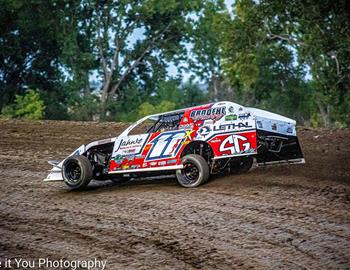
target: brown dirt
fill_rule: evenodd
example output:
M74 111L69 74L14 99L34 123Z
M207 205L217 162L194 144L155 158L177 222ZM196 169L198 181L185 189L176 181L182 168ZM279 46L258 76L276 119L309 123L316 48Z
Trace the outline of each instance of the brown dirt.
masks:
M0 120L0 259L12 258L89 259L98 258L107 260L107 269L195 269L340 269L350 269L350 130L328 130L300 129L299 134L307 164L253 169L248 174L217 178L197 189L185 189L178 186L174 178L165 178L136 181L118 185L110 182L96 182L85 192L72 192L62 183L47 183L41 182L50 166L45 161L64 157L81 144L94 140L117 135L125 126L124 124L41 121L14 121Z

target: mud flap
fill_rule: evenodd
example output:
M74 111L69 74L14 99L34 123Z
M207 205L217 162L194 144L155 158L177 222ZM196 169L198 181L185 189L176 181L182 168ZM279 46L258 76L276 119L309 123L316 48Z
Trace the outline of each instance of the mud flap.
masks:
M258 130L257 134L258 136L258 149L257 162L259 166L263 166L273 164L282 164L301 163L305 163L305 161L301 149L297 136L288 135L271 132L270 131Z

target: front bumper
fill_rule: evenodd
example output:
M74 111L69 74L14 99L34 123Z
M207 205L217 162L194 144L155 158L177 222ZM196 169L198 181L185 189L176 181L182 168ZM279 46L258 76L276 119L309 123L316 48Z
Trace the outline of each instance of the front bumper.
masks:
M53 166L53 167L49 172L48 176L43 180L44 182L57 181L63 181L62 172L62 162L56 161L48 161L49 164Z

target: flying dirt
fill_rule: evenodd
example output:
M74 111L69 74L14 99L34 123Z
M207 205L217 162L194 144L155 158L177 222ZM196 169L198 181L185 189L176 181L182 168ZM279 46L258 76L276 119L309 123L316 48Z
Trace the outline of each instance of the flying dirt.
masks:
M79 145L94 140L117 136L129 124L114 123L0 120L0 263L7 258L23 258L29 260L48 258L52 260L106 260L106 269L270 269L350 269L350 130L309 129L300 127L298 134L306 162L304 165L287 165L276 167L254 168L248 173L216 177L206 184L194 189L186 189L177 184L175 176L137 179L121 183L94 181L83 191L72 191L61 183L46 183L42 182L51 166L45 162L51 159L63 159Z

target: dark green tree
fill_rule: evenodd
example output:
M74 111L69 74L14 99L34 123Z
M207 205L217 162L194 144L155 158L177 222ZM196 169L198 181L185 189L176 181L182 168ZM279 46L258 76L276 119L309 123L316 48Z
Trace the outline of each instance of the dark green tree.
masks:
M62 95L58 94L61 90L60 83L59 57L61 53L61 46L58 36L59 27L57 23L60 17L57 7L62 4L58 1L52 1L46 2L44 6L40 1L13 1L1 1L0 20L0 108L9 103L14 102L16 94L24 94L26 88L39 89L44 93L43 97L46 104L47 113L50 115L50 111L51 105L49 101L49 97L55 95L56 103L64 101Z
M217 101L221 98L227 99L227 97L222 97L224 92L230 89L226 89L223 87L224 79L222 72L220 38L218 23L220 18L219 16L225 9L224 1L220 0L204 1L204 7L198 18L194 18L191 26L190 35L191 36L190 40L193 47L189 55L193 55L189 59L189 71L194 72L202 81L208 85L209 96L212 101ZM228 94L228 98L232 99L232 96Z
M222 15L221 26L223 35L221 41L224 59L223 64L226 76L230 79L231 84L237 88L239 96L245 103L253 105L260 104L264 107L274 109L305 120L316 114L322 115L324 125L328 126L337 119L346 124L348 112L343 105L348 96L349 58L349 25L349 17L347 13L346 1L327 1L321 4L317 1L290 1L286 4L279 1L267 0L257 2L249 0L240 0L235 2L233 17L226 14Z
M165 78L165 71L168 61L175 61L182 56L184 51L183 44L188 26L187 16L200 10L202 4L201 0L189 1L180 1L176 0L166 1L157 0L139 1L123 0L121 1L105 1L89 2L87 9L91 10L91 25L93 33L91 41L93 45L93 57L101 63L97 70L102 77L101 97L103 116L106 112L106 103L109 98L117 98L124 95L131 83L143 87L150 82Z

